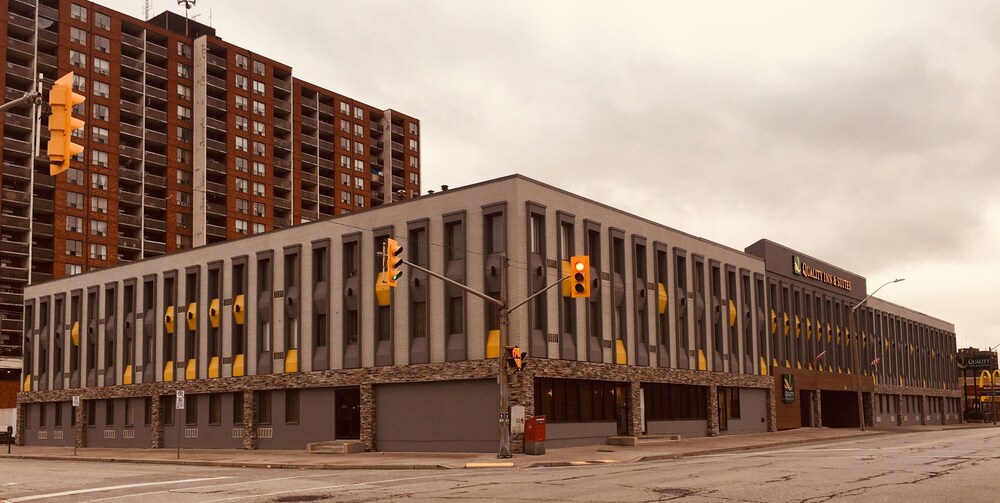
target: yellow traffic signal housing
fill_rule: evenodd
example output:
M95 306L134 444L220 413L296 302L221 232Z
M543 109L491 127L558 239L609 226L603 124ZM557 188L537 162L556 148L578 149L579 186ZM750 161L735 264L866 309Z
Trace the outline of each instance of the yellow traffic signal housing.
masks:
M523 370L524 365L528 354L520 349L519 346L507 347L508 359L508 366L516 372Z
M85 101L85 97L73 92L73 87L74 74L71 72L55 81L49 93L49 104L52 111L48 120L48 128L50 132L50 139L47 145L47 152L50 162L50 175L55 176L69 169L72 156L84 152L84 146L72 142L72 132L85 126L85 121L73 117L73 107Z
M570 259L570 272L571 298L586 298L590 297L591 275L589 256L572 256Z
M386 272L384 278L387 284L391 287L396 287L398 279L402 276L402 271L400 267L404 261L399 257L403 249L395 239L387 238L386 263Z

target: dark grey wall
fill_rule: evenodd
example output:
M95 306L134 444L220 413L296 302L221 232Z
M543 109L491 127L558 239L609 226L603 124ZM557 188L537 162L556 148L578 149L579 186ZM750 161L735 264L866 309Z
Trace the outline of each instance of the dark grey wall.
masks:
M438 451L461 452L496 452L499 448L499 423L498 419L499 391L495 381L489 379L376 385L375 390L376 413L375 440L375 449L382 451Z

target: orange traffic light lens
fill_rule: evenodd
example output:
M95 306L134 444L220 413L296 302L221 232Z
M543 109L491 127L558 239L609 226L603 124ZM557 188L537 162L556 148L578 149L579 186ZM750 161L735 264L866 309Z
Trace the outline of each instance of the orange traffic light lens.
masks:
M576 262L574 265L576 271L581 272L583 271L585 266L583 262L582 261L580 262Z

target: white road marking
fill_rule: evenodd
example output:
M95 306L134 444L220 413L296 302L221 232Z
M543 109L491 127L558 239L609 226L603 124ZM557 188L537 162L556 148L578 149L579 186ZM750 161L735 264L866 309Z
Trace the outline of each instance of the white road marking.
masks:
M28 496L5 500L11 503L16 503L24 501L28 501L65 496L88 493L100 492L139 487L172 484L176 484L233 478L234 477L210 477L206 478L187 479L166 481L131 484L83 489L78 489L60 492Z

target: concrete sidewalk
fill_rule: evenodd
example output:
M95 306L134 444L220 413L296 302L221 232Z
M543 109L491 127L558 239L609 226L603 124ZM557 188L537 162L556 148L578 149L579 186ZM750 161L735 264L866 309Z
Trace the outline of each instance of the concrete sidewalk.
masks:
M0 459L35 459L79 461L144 463L237 467L304 469L438 469L510 467L523 468L649 461L747 450L872 437L889 434L956 429L994 427L991 423L975 424L893 427L862 432L854 429L804 428L774 432L684 439L629 447L602 445L547 449L544 455L515 454L511 459L498 459L494 453L447 453L429 452L407 453L312 454L305 451L273 450L181 449L179 460L175 449L129 449L83 448L77 450L67 447L23 447L13 446L9 455L5 445L0 447Z

